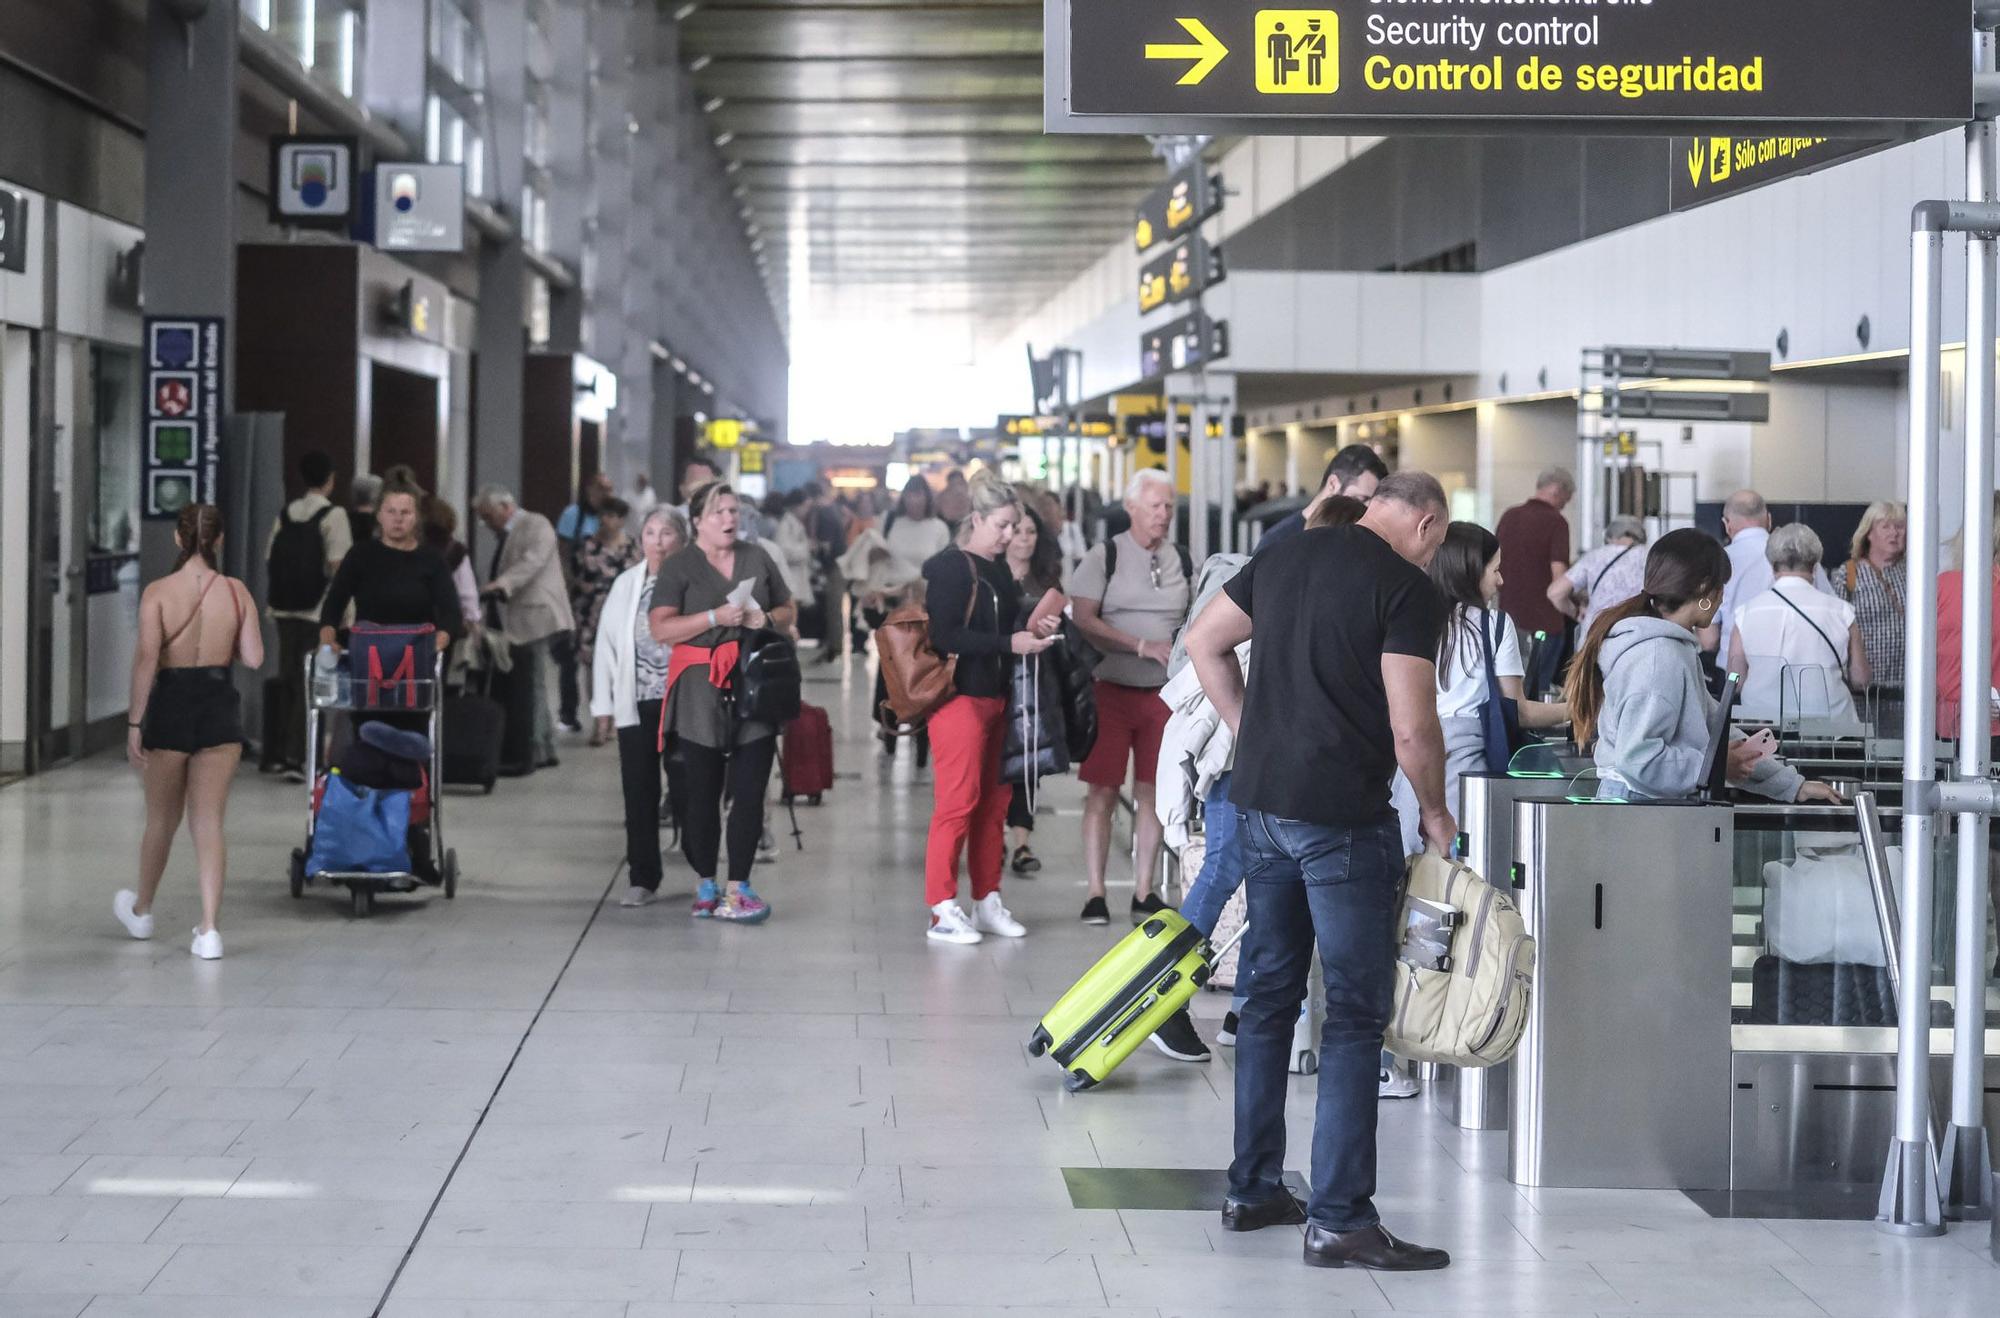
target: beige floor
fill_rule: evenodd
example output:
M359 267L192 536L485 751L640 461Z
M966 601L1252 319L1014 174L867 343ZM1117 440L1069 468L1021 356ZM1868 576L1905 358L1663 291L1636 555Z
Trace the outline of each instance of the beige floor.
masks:
M1974 1228L1922 1243L1886 1239L1865 1225L1711 1220L1674 1193L1520 1193L1504 1181L1504 1136L1464 1136L1417 1102L1384 1111L1382 1207L1397 1230L1456 1252L1449 1272L1400 1278L1303 1269L1294 1232L1223 1236L1211 1212L1074 1210L1062 1167L1223 1167L1230 1145L1228 1052L1199 1067L1143 1053L1103 1092L1071 1097L1021 1046L1032 1019L1118 932L1076 926L1082 885L1069 864L1008 892L1031 937L962 950L925 944L918 874L929 790L859 737L865 691L858 669L849 687L817 681L812 692L846 727L839 785L823 809L801 811L808 845L757 876L777 918L758 930L690 922L679 899L637 912L610 905L621 848L614 753L566 745L561 770L446 804L467 873L458 902L429 901L355 922L331 896L292 902L281 876L301 823L302 791L246 775L234 801L226 960L191 961L182 932L195 916L187 857L176 857L153 944L127 941L109 915L110 892L128 879L140 812L135 778L108 758L0 790L0 1315L599 1318L984 1318L1015 1311L1137 1318L1370 1313L1718 1314L1993 1318L2000 1281ZM1057 788L1042 842L1050 859L1077 854L1074 788ZM1293 1103L1300 1165L1308 1104Z

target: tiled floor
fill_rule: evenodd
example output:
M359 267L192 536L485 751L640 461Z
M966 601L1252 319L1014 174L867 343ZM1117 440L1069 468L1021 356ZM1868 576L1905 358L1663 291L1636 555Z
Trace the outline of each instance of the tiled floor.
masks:
M135 778L108 758L0 790L0 1315L243 1318L899 1318L985 1318L1022 1309L1095 1318L1486 1313L1988 1318L2000 1312L2000 1278L1973 1227L1934 1241L1899 1242L1858 1223L1714 1221L1674 1193L1518 1192L1504 1181L1504 1136L1465 1136L1415 1102L1384 1111L1382 1208L1399 1232L1455 1251L1446 1273L1395 1277L1304 1269L1294 1231L1224 1236L1212 1212L1075 1210L1064 1167L1223 1167L1230 1147L1228 1050L1204 1068L1143 1053L1104 1091L1072 1097L1021 1047L1032 1020L1119 931L1080 928L1073 786L1050 791L1063 813L1043 823L1044 877L1007 889L1031 937L963 950L924 942L918 875L929 790L855 734L841 744L842 779L824 808L800 811L809 847L758 873L777 918L758 930L689 922L680 899L636 912L605 903L621 849L614 751L567 746L562 770L446 805L467 874L460 897L353 921L332 897L288 898L282 871L300 824L302 791L246 775L234 799L226 961L197 963L184 950L194 907L187 856L176 858L154 944L126 941L109 914L110 892L129 877L139 816ZM866 691L860 671L811 691L858 734ZM1293 1125L1301 1162L1311 1106L1295 1100Z

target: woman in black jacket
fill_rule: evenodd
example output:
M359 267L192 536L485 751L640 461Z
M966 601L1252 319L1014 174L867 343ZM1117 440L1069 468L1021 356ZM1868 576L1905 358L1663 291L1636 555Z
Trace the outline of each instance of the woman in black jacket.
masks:
M957 656L954 697L929 717L934 766L934 807L927 844L926 899L931 908L929 938L940 943L977 944L985 933L1018 938L1026 931L1005 909L999 894L1005 847L1004 827L1010 794L1000 777L1009 666L1014 657L1041 653L1053 644L1052 637L1018 629L1023 617L1019 591L1004 558L1023 510L1013 487L983 472L968 487L971 505L956 544L923 565L931 643L940 655ZM975 903L970 917L957 903L959 860L965 854Z

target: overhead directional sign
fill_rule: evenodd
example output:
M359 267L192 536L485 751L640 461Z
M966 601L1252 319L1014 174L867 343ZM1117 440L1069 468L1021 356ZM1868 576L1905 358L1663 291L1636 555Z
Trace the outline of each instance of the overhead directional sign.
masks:
M1191 370L1227 356L1229 347L1227 322L1210 320L1205 313L1198 311L1143 333L1140 345L1140 377L1148 380L1173 371Z
M1692 133L1793 132L1801 135L1906 138L1964 121L1971 115L1970 0L1320 0L1316 8L1264 8L1255 0L1044 0L1056 10L1045 55L1045 118L1051 131L1323 133L1348 131Z
M1137 207L1134 232L1136 250L1145 252L1159 243L1176 239L1188 233L1221 209L1223 195L1220 177L1210 175L1206 166L1198 158L1174 174L1167 183L1144 199Z
M1184 301L1221 282L1226 274L1221 249L1211 246L1198 234L1192 234L1144 265L1139 275L1139 309L1142 314L1167 304Z
M1671 210L1684 210L1752 190L1791 177L1803 175L1895 145L1893 141L1816 137L1682 137L1673 140L1669 169Z

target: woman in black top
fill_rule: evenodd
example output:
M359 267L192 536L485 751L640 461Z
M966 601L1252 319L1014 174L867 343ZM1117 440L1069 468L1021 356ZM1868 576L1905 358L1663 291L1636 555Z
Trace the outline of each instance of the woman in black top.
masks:
M421 541L417 491L407 486L390 486L383 492L376 514L380 539L358 540L342 562L328 590L321 617L321 642L332 643L350 601L354 606L357 621L389 625L435 625L440 650L465 629L450 569L443 555Z
M1005 842L1003 831L1010 795L1000 777L1009 666L1013 657L1040 653L1053 644L1054 619L1038 635L1018 628L1022 618L1020 593L1004 558L1023 510L1013 487L983 472L967 488L971 504L956 545L923 565L931 644L941 655L956 656L955 696L932 714L928 723L934 758L934 808L927 845L926 899L931 908L928 936L937 943L978 943L985 932L1020 938L1026 931L1003 907L999 894ZM959 861L967 853L975 906L970 917L956 903Z

